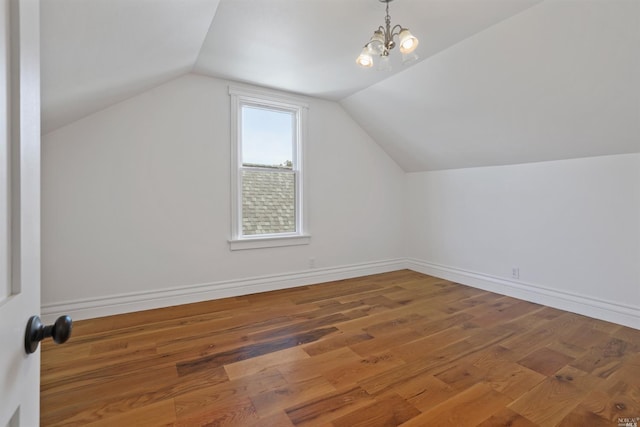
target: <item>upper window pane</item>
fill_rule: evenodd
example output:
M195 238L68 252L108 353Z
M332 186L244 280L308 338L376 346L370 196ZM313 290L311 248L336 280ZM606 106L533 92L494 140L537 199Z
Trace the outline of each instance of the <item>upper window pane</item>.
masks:
M295 112L263 108L247 105L242 105L242 166L248 166L275 167L292 168L294 160L294 144Z

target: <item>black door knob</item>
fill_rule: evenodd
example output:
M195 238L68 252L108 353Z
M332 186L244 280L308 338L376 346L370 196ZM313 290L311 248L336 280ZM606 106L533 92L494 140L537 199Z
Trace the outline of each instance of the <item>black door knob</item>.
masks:
M25 334L25 351L29 354L34 353L37 349L40 341L51 336L56 344L61 344L67 341L71 335L72 327L72 319L68 316L62 316L57 319L53 325L44 326L38 316L32 316L28 322Z

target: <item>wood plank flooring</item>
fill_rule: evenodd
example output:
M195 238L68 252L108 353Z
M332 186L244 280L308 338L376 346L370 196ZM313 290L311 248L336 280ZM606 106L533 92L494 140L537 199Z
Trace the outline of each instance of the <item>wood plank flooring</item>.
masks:
M618 426L619 419L640 417L640 331L402 270L384 274L260 294L75 322L72 339L65 345L42 344L41 421L42 426L400 426L542 426L583 427Z

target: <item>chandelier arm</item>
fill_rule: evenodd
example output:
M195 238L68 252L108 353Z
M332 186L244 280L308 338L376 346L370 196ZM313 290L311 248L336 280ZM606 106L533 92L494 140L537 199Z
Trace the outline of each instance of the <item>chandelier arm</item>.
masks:
M397 24L398 25L395 25L391 31L391 35L390 37L392 38L399 35L403 28L401 25ZM396 31L397 29L397 33Z

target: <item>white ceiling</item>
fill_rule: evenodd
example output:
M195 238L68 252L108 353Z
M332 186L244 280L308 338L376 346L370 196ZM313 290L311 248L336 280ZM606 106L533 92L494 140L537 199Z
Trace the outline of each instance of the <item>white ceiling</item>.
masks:
M194 68L196 72L212 76L218 76L328 99L339 100L405 69L400 60L399 52L394 52L392 71L361 70L355 63L356 57L375 29L384 24L385 4L374 0L222 0ZM494 24L513 15L542 0L399 0L390 4L391 25L400 24L410 29L422 40L417 51L419 58L423 60Z
M218 4L218 0L49 0L41 2L41 75L42 129L45 133L130 97L192 70Z
M640 0L396 0L390 5L392 24L403 24L420 38L419 60L407 68L396 62L391 72L359 69L354 61L364 43L384 18L384 5L376 0L51 0L41 2L42 110L44 134L185 73L195 72L339 101L357 122L407 171L503 164L640 151L640 60Z
M547 0L432 57L398 75L393 76L341 101L344 107L406 172L522 163L624 153L640 152L640 1L634 0ZM382 104L396 107L389 110L379 109Z

